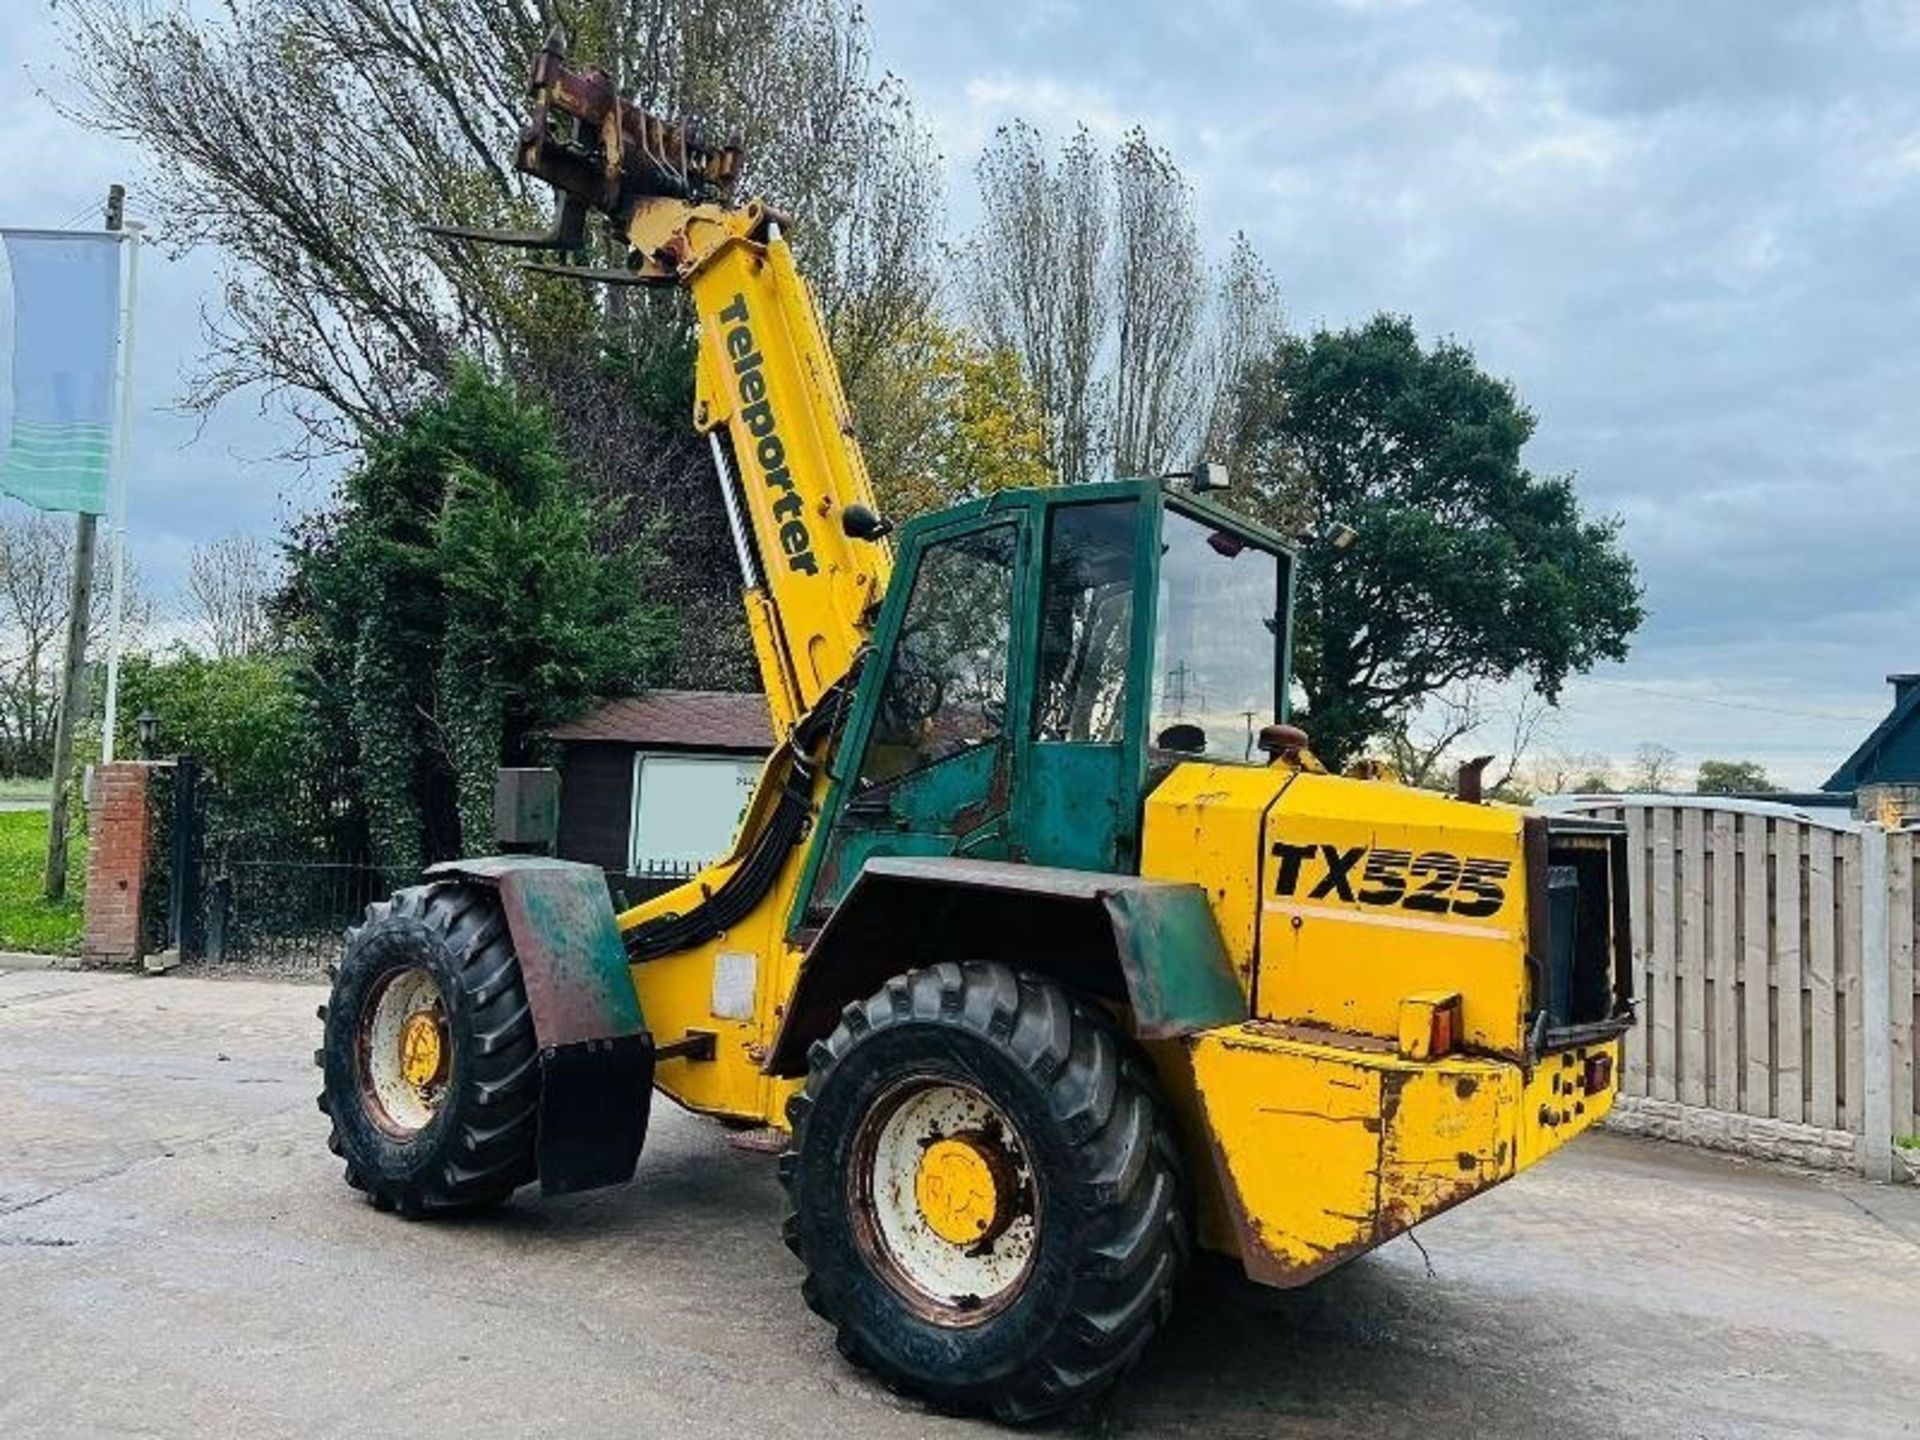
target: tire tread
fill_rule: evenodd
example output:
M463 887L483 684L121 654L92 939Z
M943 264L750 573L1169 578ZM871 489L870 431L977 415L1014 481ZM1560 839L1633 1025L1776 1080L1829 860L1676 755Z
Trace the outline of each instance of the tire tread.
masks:
M810 1046L808 1080L787 1109L795 1130L779 1174L790 1195L782 1238L809 1269L801 1291L809 1307L836 1327L836 1343L845 1356L892 1386L914 1389L937 1405L985 1411L1008 1423L1023 1423L1064 1411L1101 1393L1131 1366L1171 1308L1173 1292L1190 1252L1180 1160L1147 1060L1101 1011L1076 1001L1053 981L992 962L949 962L895 976L866 1001L848 1005L833 1035ZM810 1256L807 1223L797 1202L809 1125L834 1070L857 1046L882 1033L907 1024L958 1027L986 1041L1045 1089L1048 1108L1075 1153L1083 1203L1092 1213L1065 1314L1049 1333L1039 1335L1019 1372L975 1381L959 1375L935 1384L906 1373L885 1354L885 1337L865 1335L836 1310L837 1278L826 1256Z

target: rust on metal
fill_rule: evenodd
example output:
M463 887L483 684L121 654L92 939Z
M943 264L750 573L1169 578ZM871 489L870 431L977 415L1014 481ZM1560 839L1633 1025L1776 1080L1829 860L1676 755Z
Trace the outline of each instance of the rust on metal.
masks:
M644 1022L603 874L598 867L542 857L506 856L464 860L433 867L428 875L470 879L496 888L520 964L539 1043L549 1048L591 1040L642 1034Z
M1354 1124L1379 1138L1373 1169L1373 1208L1367 1213L1325 1212L1353 1223L1351 1238L1337 1245L1317 1245L1296 1234L1287 1237L1293 1249L1267 1233L1267 1225L1250 1207L1242 1194L1217 1131L1211 1125L1203 1127L1226 1212L1237 1239L1242 1266L1251 1280L1280 1289L1302 1285L1496 1184L1506 1163L1508 1146L1502 1139L1489 1155L1463 1151L1423 1158L1404 1155L1396 1143L1395 1123L1408 1085L1423 1077L1419 1071L1387 1069L1379 1073L1379 1100L1376 1114L1351 1117ZM1479 1082L1464 1076L1449 1092L1457 1094ZM1303 1260L1297 1252L1304 1249L1311 1255ZM1315 1119L1333 1119L1314 1111ZM1283 1027L1262 1026L1270 1033Z
M635 199L652 194L687 198L727 198L738 177L742 153L736 144L713 144L687 127L667 122L621 100L611 75L597 66L576 70L567 66L565 35L557 26L535 60L529 82L530 108L520 136L516 158L517 168L621 221ZM585 145L580 130L590 132L598 145Z
M1484 772L1495 757L1491 755L1481 755L1463 762L1457 767L1455 798L1470 804L1481 804L1484 800Z
M1307 750L1310 743L1308 733L1298 726L1282 723L1264 725L1257 734L1257 747L1272 760L1293 763Z

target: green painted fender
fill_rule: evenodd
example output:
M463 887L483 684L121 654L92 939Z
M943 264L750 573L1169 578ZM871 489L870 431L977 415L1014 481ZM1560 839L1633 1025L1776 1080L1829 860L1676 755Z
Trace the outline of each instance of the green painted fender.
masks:
M1244 1020L1249 1011L1202 887L1135 876L938 856L870 858L843 901L810 944L767 1070L780 1076L804 1074L807 1048L831 1031L845 1005L870 995L895 973L942 961L997 959L1130 1006L1135 1034L1145 1039L1172 1038Z
M495 889L512 939L531 1012L542 1077L537 1125L536 1157L543 1194L569 1193L630 1181L645 1141L651 1100L655 1048L645 1025L603 872L597 867L538 856L494 856L436 864L425 873L432 880L458 880Z

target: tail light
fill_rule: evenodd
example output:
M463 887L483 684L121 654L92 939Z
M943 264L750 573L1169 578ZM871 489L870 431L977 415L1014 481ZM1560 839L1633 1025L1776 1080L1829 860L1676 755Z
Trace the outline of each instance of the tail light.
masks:
M1461 996L1456 992L1432 992L1405 997L1400 1003L1398 1051L1401 1058L1415 1060L1435 1059L1453 1052L1463 1037Z
M1608 1051L1587 1056L1583 1071L1583 1084L1586 1095L1600 1094L1610 1089L1613 1081L1613 1057Z

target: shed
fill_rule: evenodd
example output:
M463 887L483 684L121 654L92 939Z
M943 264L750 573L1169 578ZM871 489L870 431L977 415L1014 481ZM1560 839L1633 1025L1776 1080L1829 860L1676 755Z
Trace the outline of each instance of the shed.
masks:
M560 747L559 855L603 867L617 894L631 901L657 892L727 851L761 765L773 746L772 724L763 694L657 688L641 696L608 700L581 718L548 732Z
M1910 815L1920 808L1920 673L1900 673L1886 677L1894 690L1893 708L1821 787L1828 792L1856 794L1856 814L1887 814L1889 810Z

